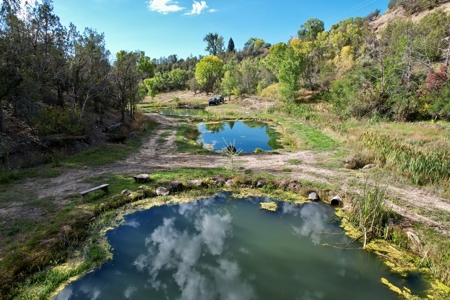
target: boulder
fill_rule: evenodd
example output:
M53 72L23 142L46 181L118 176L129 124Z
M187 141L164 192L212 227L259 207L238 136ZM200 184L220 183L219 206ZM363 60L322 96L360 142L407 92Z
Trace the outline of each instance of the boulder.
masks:
M337 195L335 196L331 199L331 205L336 206L340 205L342 203L341 198Z
M356 170L354 169L360 169L366 165L367 164L366 159L363 158L359 156L354 156L356 157L349 157L344 159L344 168Z
M167 189L163 187L158 187L156 190L156 194L159 196L165 196L170 194L170 191Z
M136 176L133 176L134 179L136 183L145 183L149 181L150 179L148 174L140 174Z
M315 192L310 192L308 195L308 200L315 201L320 201L320 199L319 195Z
M301 183L296 180L294 180L282 179L279 183L279 188L295 192L299 192L300 191L302 186Z
M213 184L219 186L223 186L225 184L226 180L220 175L216 176L213 176L212 179Z
M375 165L373 164L369 164L365 165L362 169L370 169L375 167Z
M174 181L169 184L169 188L170 192L177 192L182 190L183 188L183 184L179 182Z
M198 179L193 179L195 180L188 180L187 183L188 184L198 187L200 187L204 185L203 181Z
M123 195L129 195L130 193L131 192L127 189L123 190L122 190L120 194Z
M225 185L229 187L233 186L234 182L234 180L232 179L228 179L225 183Z
M267 183L263 180L259 180L256 184L256 185L257 188L261 188L265 186L266 184Z

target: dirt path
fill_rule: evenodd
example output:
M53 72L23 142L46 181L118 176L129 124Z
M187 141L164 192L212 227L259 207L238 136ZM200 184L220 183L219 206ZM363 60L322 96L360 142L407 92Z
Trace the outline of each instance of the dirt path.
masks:
M159 124L155 132L147 137L138 153L131 155L127 159L112 164L97 168L65 169L60 176L50 179L31 179L23 187L31 190L36 186L45 186L37 192L39 198L52 197L61 201L69 195L78 193L82 190L89 188L93 185L83 181L88 178L108 173L133 175L143 173L151 173L155 168L162 169L170 169L192 167L212 168L225 166L227 162L225 156L211 155L202 155L178 153L174 142L177 129L180 125L177 119L157 114L148 114L148 116L156 120ZM356 188L349 184L350 179L362 182L367 174L342 168L334 170L316 166L320 163L330 159L332 153L328 153L308 151L298 151L290 152L280 151L280 154L265 155L257 154L247 154L239 156L237 163L245 169L251 169L254 173L265 172L287 176L299 180L305 180L322 183L337 185L337 193ZM450 223L443 221L433 220L424 215L419 214L419 212L429 210L439 210L443 212L450 212L450 205L448 200L416 188L407 186L403 187L391 185L388 189L388 194L396 199L396 204L391 202L391 206L400 213L412 219L424 222L432 226L436 226L444 230L450 229ZM290 173L282 170L286 168L290 168ZM365 171L370 175L370 170ZM0 213L5 212L4 208Z

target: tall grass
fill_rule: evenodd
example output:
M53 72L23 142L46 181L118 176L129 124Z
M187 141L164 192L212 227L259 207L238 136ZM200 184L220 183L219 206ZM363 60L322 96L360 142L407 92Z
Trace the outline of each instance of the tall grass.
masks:
M422 224L417 224L415 228L422 239L423 249L423 259L419 262L428 268L433 276L440 279L445 285L450 285L450 239L446 236L438 232L432 227Z
M366 181L363 189L355 199L353 206L353 212L350 216L350 221L363 233L364 241L363 247L364 249L370 236L388 238L387 234L393 214L385 205L385 189L377 184L373 185Z
M400 140L393 138L388 135L376 133L365 133L359 138L359 142L365 147L372 150L373 154L380 165L396 170L409 179L415 184L419 185L434 184L438 183L448 185L450 172L450 149L445 147L421 148L406 144Z

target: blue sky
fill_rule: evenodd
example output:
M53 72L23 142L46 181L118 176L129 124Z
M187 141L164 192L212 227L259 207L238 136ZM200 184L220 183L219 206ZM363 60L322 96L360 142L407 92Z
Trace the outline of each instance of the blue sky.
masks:
M53 0L54 11L60 18L63 25L68 26L70 22L74 23L81 32L87 26L105 34L106 46L113 55L120 50L142 50L152 58L177 54L179 58L185 58L191 55L208 55L204 50L206 45L202 38L211 31L223 36L226 47L230 37L234 39L236 49L242 49L246 41L252 37L262 38L269 43L287 42L292 37L296 35L300 25L310 18L317 18L324 21L327 29L340 20L354 16L364 16L378 8L382 12L386 11L389 0L350 0L346 1L330 0L305 1L301 0L208 0L202 1L181 0Z

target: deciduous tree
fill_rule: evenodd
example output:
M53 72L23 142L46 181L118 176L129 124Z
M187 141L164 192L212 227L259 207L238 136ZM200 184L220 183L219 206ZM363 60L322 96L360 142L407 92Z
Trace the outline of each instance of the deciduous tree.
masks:
M298 38L305 41L311 41L315 39L318 34L324 30L324 22L316 18L312 18L307 20L304 24L300 26L300 30L298 30Z
M116 98L121 114L121 121L125 122L125 115L127 104L129 107L130 118L134 118L134 107L136 102L140 99L139 90L140 75L139 75L137 66L138 54L134 52L129 52L122 50L116 54L116 60L114 64L113 74L113 78L116 88Z
M212 92L215 83L222 78L222 73L223 61L217 57L211 55L202 58L196 66L195 77L198 83L201 87L201 89L207 93Z
M208 33L204 38L203 40L207 43L207 48L206 46L205 51L209 52L210 55L215 56L220 54L224 52L224 46L223 37L218 35L217 33Z

